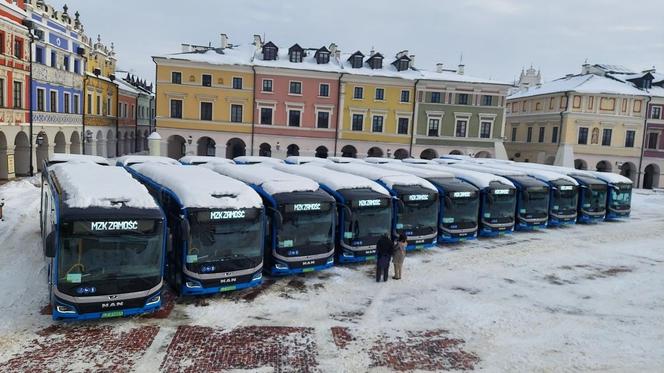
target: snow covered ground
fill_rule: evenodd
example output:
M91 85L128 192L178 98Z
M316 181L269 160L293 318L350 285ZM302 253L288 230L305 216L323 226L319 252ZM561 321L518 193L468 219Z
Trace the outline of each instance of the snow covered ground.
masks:
M211 370L356 372L361 371L471 369L486 371L664 371L664 195L635 190L632 217L629 221L516 234L509 237L481 240L410 255L405 263L404 280L376 284L370 264L333 268L328 271L268 281L261 288L196 300L178 300L167 318L142 317L76 324L55 323L41 311L47 304L46 271L42 257L38 225L39 193L32 180L14 181L0 187L0 197L6 200L4 220L0 227L0 371L112 369L122 371L164 371Z

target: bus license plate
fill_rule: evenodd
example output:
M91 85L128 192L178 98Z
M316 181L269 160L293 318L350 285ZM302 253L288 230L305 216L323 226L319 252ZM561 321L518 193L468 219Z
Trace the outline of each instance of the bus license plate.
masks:
M424 245L423 244L419 244L414 247L419 250L420 249L424 249Z
M229 286L222 287L218 290L221 292L231 291L236 290L237 286L236 285L233 285Z
M314 268L304 268L303 271L305 273L314 271Z
M101 318L110 318L119 317L123 316L123 311L119 310L120 311L115 311L105 312L101 314Z

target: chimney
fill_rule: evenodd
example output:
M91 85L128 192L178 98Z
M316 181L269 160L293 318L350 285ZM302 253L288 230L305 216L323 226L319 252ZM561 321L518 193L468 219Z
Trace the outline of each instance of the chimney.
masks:
M222 33L221 35L220 33L220 39L221 43L220 46L221 49L224 49L228 48L228 38L227 34Z
M590 64L586 62L582 65L582 74L589 74L590 72Z
M409 55L410 61L409 66L410 68L414 68L415 66L415 55Z
M458 67L457 73L460 75L464 75L465 65L463 64L459 64Z
M335 57L337 49L337 45L335 43L331 43L329 47L330 54Z
M254 43L253 43L256 47L258 49L262 48L263 44L262 39L261 41L261 36L256 34L252 37L254 37Z
M189 44L181 44L182 52L185 53L190 52L191 50L191 45Z
M443 71L443 65L444 67L443 63L437 63L436 66L436 72L438 73L442 73Z

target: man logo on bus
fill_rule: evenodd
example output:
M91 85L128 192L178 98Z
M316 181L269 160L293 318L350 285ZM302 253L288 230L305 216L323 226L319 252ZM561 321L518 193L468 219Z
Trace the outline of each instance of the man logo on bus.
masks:
M211 211L210 215L210 219L213 220L240 219L245 218L246 214L247 213L243 210L231 210L227 211Z
M295 204L293 208L295 212L296 211L312 211L321 210L321 203L311 203L307 204Z
M124 302L120 301L116 301L118 302L103 303L101 304L101 308L103 309L116 307L120 307L124 306Z

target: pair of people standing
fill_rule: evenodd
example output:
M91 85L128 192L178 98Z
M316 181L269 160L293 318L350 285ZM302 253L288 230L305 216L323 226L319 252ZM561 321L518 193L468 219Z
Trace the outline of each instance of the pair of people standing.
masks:
M400 234L396 244L394 244L390 238L386 234L381 237L377 243L377 257L376 278L376 282L380 282L382 276L383 281L387 281L389 273L389 268L390 260L393 260L395 274L393 279L401 279L401 272L405 256L407 241L406 234Z

